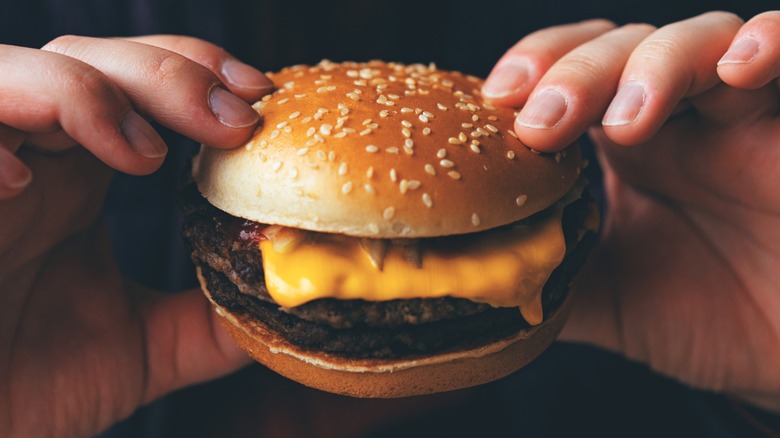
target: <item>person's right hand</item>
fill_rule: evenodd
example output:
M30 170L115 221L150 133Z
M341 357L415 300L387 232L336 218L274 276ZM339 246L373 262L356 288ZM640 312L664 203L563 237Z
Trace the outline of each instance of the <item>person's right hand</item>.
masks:
M222 375L247 363L247 359L222 332L207 303L197 291L162 297L124 279L116 267L100 211L113 168L131 174L149 174L160 166L168 149L147 118L196 140L217 147L237 147L250 136L259 117L248 103L271 91L273 85L262 73L240 62L216 46L189 37L155 36L130 39L98 39L68 36L53 41L40 50L0 45L0 192L0 383L0 436L92 436L157 397L176 388Z

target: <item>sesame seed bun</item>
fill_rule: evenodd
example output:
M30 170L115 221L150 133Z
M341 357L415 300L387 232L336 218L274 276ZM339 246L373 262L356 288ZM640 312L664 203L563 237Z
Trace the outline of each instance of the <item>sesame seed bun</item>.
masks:
M562 197L574 184L584 163L576 147L557 154L538 154L523 145L513 134L514 110L494 107L483 100L479 91L483 81L475 77L419 65L408 66L375 61L367 63L322 63L314 67L296 66L269 75L279 89L255 105L262 120L252 139L243 147L231 151L204 147L194 161L193 175L199 189L212 205L233 215L259 222L317 231L378 238L425 237L470 233L512 223L546 208Z
M204 292L211 302L222 325L238 345L254 359L280 374L307 386L334 393L356 397L373 398L394 398L436 393L465 388L489 382L508 375L521 368L534 359L552 343L561 331L570 311L570 300L566 300L554 313L541 324L521 331L511 337L479 347L420 358L383 360L379 359L351 359L316 351L303 349L289 342L261 321L240 311L232 311L215 303L210 294L206 281L198 267L198 277Z

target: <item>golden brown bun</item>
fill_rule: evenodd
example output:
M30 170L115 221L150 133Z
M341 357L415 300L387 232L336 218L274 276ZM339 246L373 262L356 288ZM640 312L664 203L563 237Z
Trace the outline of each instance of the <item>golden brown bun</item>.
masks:
M279 89L256 105L262 121L253 138L245 146L231 151L204 147L195 160L193 173L199 189L211 204L233 215L260 222L325 232L374 237L425 237L475 232L517 221L549 206L569 190L577 179L583 161L576 146L555 155L540 155L527 148L513 136L514 110L493 107L479 96L482 79L419 65L407 66L376 61L362 64L325 62L313 67L297 66L269 75Z
M570 310L567 300L548 318L542 323L507 339L482 347L422 358L405 360L348 359L331 356L325 353L303 350L290 343L258 320L239 313L233 313L215 303L209 293L206 282L198 267L197 272L203 291L212 303L220 321L237 344L257 361L280 374L304 385L328 392L356 397L371 398L392 398L435 393L475 386L501 378L519 369L534 359L555 340L567 318Z

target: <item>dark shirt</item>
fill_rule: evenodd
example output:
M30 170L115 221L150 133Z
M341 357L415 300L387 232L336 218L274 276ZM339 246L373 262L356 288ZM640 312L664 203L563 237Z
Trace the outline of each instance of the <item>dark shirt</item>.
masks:
M0 43L38 47L61 34L112 36L164 33L192 35L219 44L244 61L268 71L298 63L315 63L322 59L357 60L379 59L406 62L434 62L440 67L485 76L503 52L523 36L543 27L597 17L610 18L618 23L643 22L661 25L715 9L729 10L747 18L771 7L771 2L741 1L644 1L633 4L624 0L561 1L459 0L446 2L354 0L308 2L232 0L162 0L37 0L5 2L0 10ZM534 363L510 377L474 390L455 402L370 429L364 436L592 436L746 436L728 401L712 394L693 390L614 355L586 346L557 343ZM175 291L196 286L192 267L179 235L180 216L174 202L181 174L198 145L192 141L161 128L171 150L162 169L151 177L116 176L105 205L121 269L132 278L156 289ZM106 434L110 436L241 436L251 433L253 410L268 407L262 392L279 381L258 365L226 378L176 393L142 410ZM302 428L301 436L323 436L321 431ZM327 400L354 407L356 402L341 401L336 397ZM598 169L594 166L592 177L598 185ZM364 401L379 409L383 402ZM351 412L343 412L344 420L349 421ZM307 412L300 412L302 425Z

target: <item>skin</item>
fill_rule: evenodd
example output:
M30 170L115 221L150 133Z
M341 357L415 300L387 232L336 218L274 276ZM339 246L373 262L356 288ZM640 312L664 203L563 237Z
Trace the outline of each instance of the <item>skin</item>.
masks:
M780 298L772 286L780 283L780 219L776 144L780 52L773 47L780 36L780 13L762 14L745 23L730 14L712 13L657 29L642 24L618 28L603 20L546 29L521 40L498 63L484 90L497 104L523 106L515 131L533 148L554 152L587 130L597 144L605 171L609 205L603 239L577 282L575 310L562 337L614 350L692 385L724 392L770 409L780 409L780 344ZM82 436L95 434L169 391L226 374L248 363L246 357L226 338L198 291L163 296L128 282L117 270L99 213L112 169L143 175L158 169L167 149L144 117L216 147L235 147L250 135L255 119L234 99L226 106L213 105L214 92L250 102L271 90L268 80L249 67L231 70L224 66L237 62L218 47L188 37L156 36L126 40L100 40L76 37L61 37L39 50L0 46L2 76L0 110L0 281L4 304L0 309L0 380L9 384L0 388L0 436ZM617 87L627 83L644 84L644 106L628 121L614 103ZM758 42L759 50L748 62L717 62L746 35ZM537 101L548 89L564 98L565 106L551 107L561 120L544 125ZM494 85L501 66L526 65L510 71L512 86L502 92ZM41 421L38 412L47 412L48 421Z
M657 29L643 24L617 27L605 21L592 21L539 31L518 42L498 63L483 91L496 95L490 84L503 64L528 66L528 80L493 100L504 105L523 106L515 126L521 139L538 150L558 151L586 129L597 146L605 176L608 210L603 225L603 238L577 281L573 314L561 338L605 347L693 386L720 392L780 412L780 301L780 207L778 142L780 134L778 79L780 55L776 42L780 34L780 12L763 13L745 23L735 15L713 12ZM536 100L551 88L562 95L567 103L562 119L544 125ZM615 89L645 87L636 102L641 108L619 114ZM739 61L728 49L754 45L758 52ZM561 114L560 107L553 107L555 117Z

